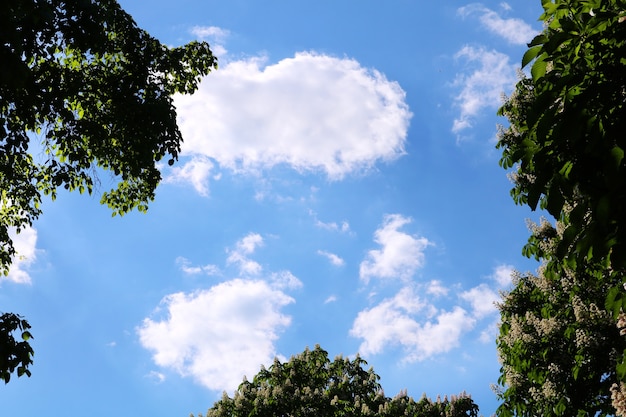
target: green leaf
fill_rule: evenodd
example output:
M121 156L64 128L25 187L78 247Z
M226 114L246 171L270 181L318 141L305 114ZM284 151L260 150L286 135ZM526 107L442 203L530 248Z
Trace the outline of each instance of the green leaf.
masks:
M611 155L614 166L614 167L619 168L624 158L624 151L621 147L617 146L614 146L611 150Z
M542 55L538 57L534 63L531 68L531 74L533 81L537 82L537 80L538 80L545 75L547 68L547 62L545 61L545 57L546 56Z
M522 68L523 68L530 62L537 57L538 53L542 50L543 46L541 45L536 45L527 50L524 54L522 60Z
M567 179L569 179L569 175L574 165L575 164L571 161L567 161L563 166L559 172L559 174L566 178Z
M623 297L622 290L618 287L612 287L608 292L605 303L605 308L613 313L613 317L617 318L621 310L623 302Z

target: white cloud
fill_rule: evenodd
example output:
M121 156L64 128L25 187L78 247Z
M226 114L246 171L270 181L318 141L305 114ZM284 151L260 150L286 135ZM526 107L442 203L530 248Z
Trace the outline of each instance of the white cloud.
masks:
M188 294L178 293L165 296L160 305L167 315L162 320L146 318L137 330L142 346L153 352L153 359L157 365L174 370L183 376L190 376L207 388L218 391L232 391L240 384L244 375L252 376L257 373L261 364L269 365L276 354L274 343L280 332L290 324L290 318L280 312L283 307L294 302L292 298L264 281L236 279L215 286L206 290L201 290Z
M190 32L200 40L207 40L211 42L211 50L215 56L221 58L227 54L227 50L223 44L226 39L230 36L230 31L216 26L195 26L190 29Z
M289 271L279 271L281 272L271 274L270 280L273 288L282 289L297 289L303 286L302 282Z
M518 45L523 45L531 41L538 32L521 19L515 18L503 18L496 12L486 7L479 3L473 3L458 9L457 13L463 17L477 15L483 26L489 31L505 39L507 42ZM502 6L505 11L510 11L511 9L509 5L505 3Z
M226 259L228 264L234 263L239 265L240 271L241 274L256 275L262 271L262 266L258 263L248 258L247 256L253 253L256 249L258 247L263 245L263 239L258 233L250 233L242 239L237 242L235 249L230 251L229 257Z
M496 312L497 310L495 303L500 299L499 294L487 285L483 283L460 294L460 298L471 304L474 316L479 319Z
M325 257L335 266L342 266L346 263L345 262L342 258L330 252L321 250L318 250L317 253Z
M444 296L448 294L448 288L444 287L441 281L437 280L432 280L428 285L426 291L427 293L435 296L436 297Z
M176 259L176 262L180 267L183 272L190 275L204 274L209 275L220 275L220 270L217 266L212 264L208 264L203 266L192 266L189 260L181 256Z
M207 157L195 156L181 167L173 167L170 174L164 178L163 183L190 183L201 196L209 196L209 179L211 175L211 171L214 167L214 165Z
M343 233L347 233L350 232L350 224L346 221L342 221L340 225L336 222L324 222L318 219L317 214L313 211L309 209L309 214L313 217L316 227L331 231L335 231Z
M453 85L461 89L455 100L456 104L460 109L460 116L454 120L452 131L457 134L466 129L472 127L472 120L487 108L495 110L501 103L502 94L512 88L517 80L516 72L517 66L509 63L509 57L502 53L480 47L465 46L455 55L455 59L464 61L467 65L467 73L458 74Z
M32 281L28 271L36 260L37 256L37 250L36 246L37 240L37 230L31 227L25 227L18 235L13 228L9 230L9 235L13 242L16 253L12 260L8 275L4 276L0 275L0 282L4 280L10 281L21 284L31 284Z
M337 296L333 295L328 296L324 302L324 304L328 304L334 302L336 302L338 300Z
M512 284L512 278L514 271L513 266L509 265L500 265L496 267L494 272L491 277L497 284L500 289L505 289L509 288Z
M316 226L317 227L332 231L339 231L343 233L350 231L349 223L345 221L344 221L340 224L333 222L325 223L317 219L315 224Z
M191 28L191 33L201 39L215 39L221 41L225 40L230 34L230 31L219 27L213 26L195 26Z
M405 351L405 361L411 362L423 360L441 353L445 353L458 346L462 334L475 326L475 320L465 310L459 307L455 307L450 311L443 311L437 310L431 305L421 300L412 287L405 287L392 298L384 300L375 307L360 312L354 322L350 334L363 340L358 351L364 355L380 353L388 346L401 346Z
M413 220L406 218L398 214L384 215L382 227L374 232L374 241L383 248L368 251L367 257L360 265L360 278L367 283L370 278L388 278L410 279L418 268L424 264L424 250L431 244L425 237L415 237L398 230Z
M405 100L405 93L397 83L389 81L379 71L365 69L355 60L311 53L299 53L292 57L267 66L265 59L259 57L231 62L204 78L195 94L175 97L179 125L184 138L183 155L192 157L191 164L201 156L215 161L220 168L246 174L255 174L278 165L286 165L299 172L323 172L330 180L338 180L349 174L366 171L381 161L391 161L403 155L411 113ZM184 167L179 171L173 171L169 174L179 180L208 179L209 174L203 175ZM194 183L200 193L207 189L199 180ZM196 161L194 168L200 169Z
M165 375L159 372L155 371L151 371L151 372L145 376L153 380L157 383L162 383L166 379Z

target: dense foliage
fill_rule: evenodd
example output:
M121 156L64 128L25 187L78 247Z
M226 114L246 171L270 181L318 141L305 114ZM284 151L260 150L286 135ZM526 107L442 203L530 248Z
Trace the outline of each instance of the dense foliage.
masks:
M30 372L27 367L32 364L33 349L27 341L32 337L29 331L30 326L26 320L16 314L10 313L0 314L0 379L8 383L13 372L17 369L17 375L21 376L24 374L30 376ZM19 332L19 339L15 340L14 332Z
M626 161L624 157L626 146L626 61L626 2L622 0L593 0L587 1L543 0L544 13L540 18L546 25L544 31L533 40L523 59L522 65L531 64L531 78L520 80L513 94L499 111L510 120L510 127L502 132L498 146L503 152L501 163L505 168L518 167L512 194L517 203L529 205L533 210L539 205L567 226L556 254L575 267L576 262L593 261L603 262L615 269L624 269L626 265L626 225L623 219L626 212Z
M262 368L251 382L244 379L232 399L226 394L208 410L206 417L221 417L288 416L297 417L312 416L348 416L475 417L478 413L478 408L467 394L442 400L432 401L424 397L416 402L404 392L393 398L386 397L379 383L379 377L371 368L367 371L363 368L367 363L358 356L352 360L340 357L330 362L327 352L317 346L312 350L307 349L283 364L277 358L269 369Z
M529 273L515 276L515 288L505 296L500 306L501 318L500 333L497 344L502 363L500 382L504 387L500 395L503 402L498 411L499 416L604 416L615 415L611 397L611 387L618 383L615 365L626 345L611 313L604 308L607 291L615 284L610 273L601 279L594 275L564 267L556 277L546 277L546 268L540 268L537 276ZM549 259L559 242L562 228L557 231L545 220L541 225L532 225L533 237L538 241L543 259Z
M102 192L101 201L112 209L114 214L123 214L135 208L144 212L161 177L156 163L164 158L171 164L177 159L182 139L176 123L176 113L171 99L174 93L192 93L201 77L217 66L208 44L194 42L179 48L169 48L138 27L131 17L113 0L5 0L0 3L0 272L7 274L15 250L9 233L12 229L19 233L41 214L42 195L55 196L58 188L91 192L100 185L97 174L108 171L114 185L112 189Z
M516 203L544 209L555 217L559 231L545 225L535 230L524 249L524 254L544 261L537 277L524 275L501 307L503 318L498 345L503 362L501 382L505 383L499 415L576 415L585 416L626 414L626 372L623 335L626 324L626 293L624 287L626 267L626 135L626 0L542 0L544 29L530 44L522 60L522 66L530 65L530 77L523 76L499 112L509 119L510 127L501 130L498 146L503 152L501 166L514 169L512 195Z

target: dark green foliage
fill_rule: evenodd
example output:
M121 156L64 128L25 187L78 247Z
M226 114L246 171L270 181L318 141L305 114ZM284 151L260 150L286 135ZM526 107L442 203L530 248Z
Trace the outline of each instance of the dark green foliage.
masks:
M17 373L18 377L24 375L30 376L32 373L27 369L32 363L33 350L27 341L33 337L28 330L31 327L28 322L21 317L11 313L5 313L0 316L0 379L7 383L9 382L12 373L17 369ZM17 342L13 332L20 332L20 338L22 341Z
M308 349L283 364L277 358L269 369L262 368L251 382L244 379L232 399L226 394L207 412L206 417L227 417L282 416L302 417L307 416L380 416L445 417L476 417L479 409L467 395L432 402L425 397L416 402L404 392L392 399L385 396L377 376L371 368L366 371L363 367L368 363L358 356L353 361L339 356L333 362L329 360L327 352L317 346L312 351Z
M509 118L510 126L500 132L498 146L503 152L500 164L507 169L514 168L512 195L516 203L546 210L556 219L560 232L546 229L546 234L533 233L523 251L524 255L544 261L537 277L525 276L502 307L503 322L498 343L503 362L502 382L506 384L502 397L505 401L498 411L498 415L576 415L585 416L623 414L625 410L616 410L616 400L611 403L610 390L620 391L619 381L626 381L624 341L616 325L617 319L626 309L625 279L626 269L626 126L626 0L542 0L544 29L530 44L522 59L522 66L530 66L531 78L523 77L498 113ZM576 305L597 310L598 323L588 326L580 322L574 312ZM528 323L534 317L543 320L556 320L560 326L550 335L541 334ZM536 389L547 381L555 381L559 398L537 395ZM597 342L584 347L580 341L592 337ZM511 329L511 320L519 324L515 333ZM516 375L521 384L511 382L511 375Z
M207 44L195 42L176 48L167 47L138 27L131 17L113 0L2 0L0 4L0 273L7 274L15 251L9 232L14 228L18 233L40 216L42 195L49 195L54 199L59 188L91 193L99 184L97 174L108 170L115 184L111 190L102 192L101 201L112 209L113 215L126 213L135 208L145 211L161 178L156 162L166 160L171 166L178 157L182 140L171 96L176 93L192 93L196 88L200 78L218 65ZM38 142L35 152L28 152L32 141Z
M523 65L531 64L532 78L524 78L518 83L515 91L499 111L510 120L510 127L501 132L498 147L504 152L500 164L506 168L518 167L512 195L518 204L527 204L534 210L540 205L567 227L557 250L557 256L566 260L572 267L581 262L603 262L617 270L626 269L626 225L623 220L626 209L626 135L626 10L626 2L622 0L569 1L559 0L542 0L545 11L541 18L547 26L531 43L523 59Z

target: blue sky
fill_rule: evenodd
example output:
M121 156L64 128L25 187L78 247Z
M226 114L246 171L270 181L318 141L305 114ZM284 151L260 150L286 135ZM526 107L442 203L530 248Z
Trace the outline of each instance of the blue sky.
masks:
M538 216L512 202L506 172L499 167L495 143L501 94L512 90L525 45L539 29L540 1L483 2L353 1L274 1L124 0L120 2L141 26L170 46L198 39L209 41L220 60L220 69L204 79L195 95L175 98L185 142L181 159L173 168L163 167L164 180L148 213L113 218L96 196L61 193L55 202L45 202L41 219L15 239L21 254L9 276L0 281L1 310L22 313L33 326L35 357L32 378L14 379L0 393L6 415L52 414L105 416L116 415L182 416L206 411L225 389L230 395L245 375L251 377L275 356L286 358L318 343L333 356L359 353L375 368L389 397L406 388L411 396L470 393L485 416L493 413L498 404L489 386L497 381L499 368L495 348L498 291L509 287L511 270L533 270L537 265L521 256L521 248L528 235L525 218ZM101 177L103 191L111 179Z

